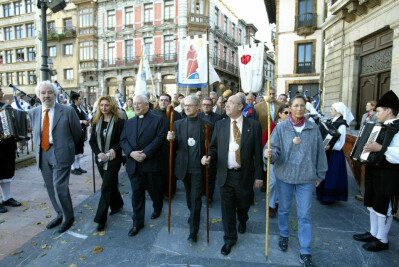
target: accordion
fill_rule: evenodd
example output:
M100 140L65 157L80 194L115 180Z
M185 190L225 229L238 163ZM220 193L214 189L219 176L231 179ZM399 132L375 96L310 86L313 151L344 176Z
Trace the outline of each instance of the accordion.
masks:
M350 156L351 159L360 163L372 166L379 166L384 158L384 154L387 148L391 142L394 136L397 132L397 129L393 127L388 125L371 122L367 122L362 125L359 134L355 142L352 150ZM364 145L373 141L374 141L382 145L381 151L377 152L364 152Z
M338 131L332 124L320 121L319 125L319 129L321 133L323 141L324 148L325 148L329 145L331 150L340 137L341 134Z
M0 121L1 119L0 128L0 142L29 140L28 133L28 125L27 114L23 111L9 107L2 107L0 110Z

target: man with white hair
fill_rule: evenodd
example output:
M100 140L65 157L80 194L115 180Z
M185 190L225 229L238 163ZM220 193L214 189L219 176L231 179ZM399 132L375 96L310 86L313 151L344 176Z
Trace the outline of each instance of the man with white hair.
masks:
M127 161L126 170L129 176L132 188L133 226L127 235L134 236L144 227L145 209L145 190L147 189L152 200L154 211L151 216L151 219L157 219L161 214L163 205L162 190L162 186L160 174L160 163L162 160L161 148L166 138L166 134L162 117L149 111L149 99L144 95L138 95L134 97L133 105L136 116L126 121L120 139L120 144L124 152L127 156Z
M29 116L31 121L36 157L36 161L44 179L49 197L54 208L57 213L57 217L46 226L49 230L60 224L62 224L57 232L62 233L66 231L73 225L74 217L72 202L68 187L70 174L70 168L75 158L75 145L79 140L82 134L81 126L77 115L74 109L70 106L59 104L55 102L56 96L58 92L56 86L49 81L43 81L36 86L36 93L42 102L42 106L37 107L29 111Z

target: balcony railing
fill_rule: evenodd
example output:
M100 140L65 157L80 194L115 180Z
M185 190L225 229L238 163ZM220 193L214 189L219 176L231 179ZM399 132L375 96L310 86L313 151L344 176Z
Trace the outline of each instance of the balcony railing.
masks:
M80 68L82 69L97 68L97 61L95 60L91 61L81 61L79 64Z
M317 21L315 19L317 18L316 14L312 13L304 13L297 16L296 17L297 24L297 28L304 27L316 27L316 25Z
M210 17L206 16L195 14L190 13L189 15L188 22L191 23L208 24L209 24L209 18Z
M313 73L313 62L298 62L297 65L297 74Z
M101 61L101 66L102 68L113 67L119 67L126 66L139 65L140 63L141 57L128 57L124 58L121 58L105 59ZM150 55L147 57L150 65L168 63L173 63L177 62L177 54L161 54L157 55Z
M76 27L57 27L55 28L49 28L47 31L47 41L59 39L57 40L59 40L67 38L75 38L76 36ZM42 37L42 35L40 32L39 34L39 38L41 41Z
M78 33L79 31L79 35L93 34L97 34L97 27L93 26L89 26L91 27L80 27Z
M230 72L238 75L238 67L234 66L236 65L231 64L224 60L216 57L217 58L213 58L213 64L216 68L217 67L221 68Z

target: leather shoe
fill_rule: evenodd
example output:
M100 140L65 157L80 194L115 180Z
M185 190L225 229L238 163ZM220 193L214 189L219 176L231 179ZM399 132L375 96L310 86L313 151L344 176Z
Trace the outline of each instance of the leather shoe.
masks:
M190 234L187 240L193 242L195 242L196 244L197 240L197 234Z
M238 226L238 232L242 234L244 234L246 231L246 222L240 222Z
M365 250L370 251L376 252L389 249L389 243L382 243L380 240L376 239L367 243L363 244L363 246L362 246Z
M58 216L60 217L57 217L48 223L46 227L47 229L51 229L61 224L63 219L62 216Z
M277 212L275 211L277 210L270 207L269 208L269 217L273 218L276 217Z
M130 230L128 234L128 236L134 236L138 234L139 232L144 226L133 226Z
M154 211L151 216L151 219L155 219L159 217L161 215L161 211L157 212L159 211Z
M58 231L58 233L63 233L67 231L67 230L71 228L74 222L74 218L71 219L67 222L62 223Z
M109 214L111 216L115 214L120 212L122 209L122 207L116 210L111 210Z
M100 231L98 232L104 231L105 227L105 224L101 224L99 223L97 227L97 231Z
M87 171L80 168L78 168L76 169L82 173L87 173Z
M75 170L71 170L71 173L75 175L81 175L82 173L77 169L73 169Z
M225 243L227 244L224 244L221 250L221 254L225 256L227 256L230 252L233 245L229 243Z
M5 206L9 206L16 207L21 206L21 203L12 198L11 198L6 201L4 201L1 203Z
M4 213L8 211L6 207L0 203L0 213Z
M375 240L376 238L368 232L361 234L357 234L353 235L353 237L356 241L365 242L369 242Z

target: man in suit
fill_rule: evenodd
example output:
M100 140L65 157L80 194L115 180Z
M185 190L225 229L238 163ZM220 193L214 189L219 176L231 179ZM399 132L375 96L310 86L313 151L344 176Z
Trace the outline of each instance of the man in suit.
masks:
M258 187L262 186L262 166L261 128L258 121L243 117L242 112L245 105L245 99L235 95L230 97L226 105L226 113L229 117L216 123L210 146L210 154L209 158L203 157L201 161L204 165L210 163L211 159L217 159L217 174L218 184L220 188L223 226L224 230L224 244L221 250L221 255L228 255L232 247L237 242L236 217L236 212L239 221L238 230L241 234L246 232L246 223L248 219L248 212L252 201L251 194L253 190L253 186Z
M243 116L249 118L253 119L258 120L257 112L256 111L252 105L254 100L253 96L251 92L246 96L243 92L238 92L236 95L245 99L246 102L244 108L242 112ZM253 101L247 101L247 98L251 100ZM250 104L251 102L252 104Z
M151 220L159 217L162 211L163 204L162 193L162 185L160 175L161 147L166 137L162 118L149 111L149 99L144 95L137 95L134 99L133 105L136 116L126 121L120 139L120 143L123 150L127 157L127 161L126 170L129 176L132 188L133 226L127 235L134 236L144 227L145 207L145 189L147 189L153 202L154 211L151 216Z
M217 93L213 91L212 92L211 90L209 98L210 97L211 98L213 107L212 110L215 113L221 115L224 113L223 109L218 104L217 106L218 97Z
M187 116L186 118L175 122L173 132L168 132L167 139L170 140L174 140L177 148L176 164L176 174L177 178L183 181L185 188L187 205L190 211L190 216L189 220L190 228L190 232L188 240L193 242L197 242L197 235L199 230L201 206L202 204L201 197L204 190L205 182L204 176L205 172L204 168L201 165L201 157L205 155L205 124L210 124L198 117L198 113L200 106L200 101L196 96L190 95L185 98L185 102L184 109Z
M60 224L59 233L67 231L72 225L74 221L74 216L72 202L68 186L70 174L70 168L75 158L75 145L79 140L82 134L82 129L77 115L75 111L72 107L56 103L55 100L57 93L57 87L49 81L42 81L36 88L36 93L42 102L42 106L37 107L29 111L33 134L36 157L36 161L44 179L48 193L50 199L54 208L57 213L57 217L48 224L46 228L50 229Z
M200 112L199 115L200 118L210 122L214 125L216 122L222 119L222 116L212 111L212 99L209 97L205 97L202 102L202 108L203 112ZM215 188L216 176L216 161L212 161L210 166L209 167L209 202L212 203L213 201L213 196Z
M161 172L162 188L163 194L167 199L169 195L169 159L170 144L165 138L161 149L162 159L165 159L160 162L161 168ZM164 93L159 96L158 107L152 113L162 117L164 125L165 136L170 129L170 120L167 116L166 112L168 107L171 103L171 95ZM171 191L172 197L176 191L176 184L175 169L176 168L172 167ZM181 115L177 111L173 111L174 115L173 122L181 119ZM176 151L174 147L172 152L173 164L175 161Z
M263 102L256 104L254 107L257 113L258 119L261 125L262 129L262 135L267 128L268 120L268 111L267 102L263 101ZM272 122L277 121L278 119L278 110L283 103L280 102L275 100L275 91L274 89L270 89L271 104L270 108L271 112L271 118Z

